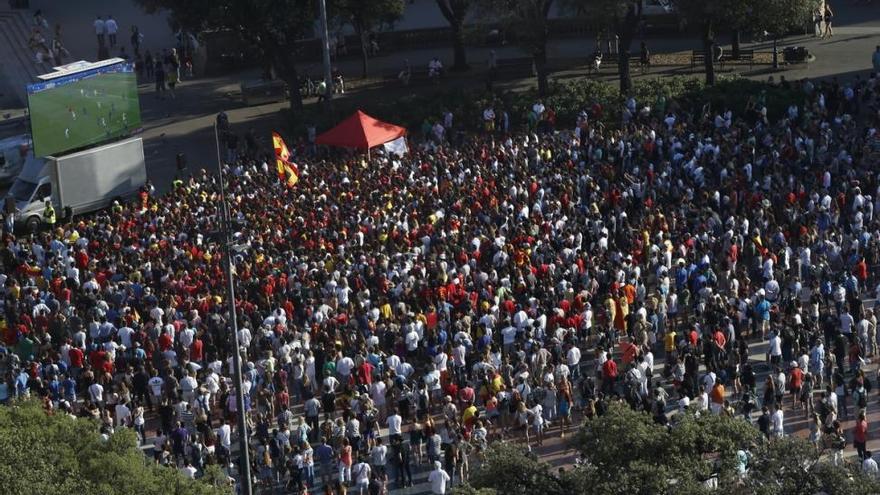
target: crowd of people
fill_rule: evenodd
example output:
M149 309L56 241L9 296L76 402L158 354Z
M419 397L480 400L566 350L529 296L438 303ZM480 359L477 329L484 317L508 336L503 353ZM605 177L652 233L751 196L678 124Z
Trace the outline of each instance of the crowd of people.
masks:
M403 156L314 154L304 142L296 152L300 181L290 190L275 176L272 159L254 146L227 154L225 177L233 216L236 301L226 299L217 178L203 170L175 179L171 192L158 196L149 183L135 200L34 233L5 228L0 254L3 307L0 402L26 396L40 398L51 413L96 418L104 433L132 427L143 443L152 443L155 461L195 477L209 464L234 465L237 416L246 418L254 472L260 485L284 485L296 493L379 493L413 484L413 472L427 471L433 494L463 480L491 442L503 439L538 448L549 434L564 436L573 416L602 415L610 401L625 401L665 424L677 409L745 416L771 438L788 434L783 411L809 417L813 442L842 451L848 437L843 420L855 417L852 440L868 467L874 462L865 447L871 378L865 365L877 352L877 316L863 300L875 297L880 253L880 180L875 172L880 151L879 79L873 77L850 82L796 83L804 98L771 120L765 94L756 95L742 115L725 108L705 114L664 100L625 103L623 123L607 122L602 106L587 101L573 132L548 123L552 110L536 102L525 132L510 132L507 112L497 107L479 134L453 133L453 115L443 118L444 130ZM238 410L232 378L232 354L242 356L245 411ZM229 308L237 308L239 349L232 347Z

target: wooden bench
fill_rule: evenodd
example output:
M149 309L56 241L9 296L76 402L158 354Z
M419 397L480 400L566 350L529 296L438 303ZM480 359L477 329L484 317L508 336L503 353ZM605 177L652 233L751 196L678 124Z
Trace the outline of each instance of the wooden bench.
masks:
M751 71L752 67L753 68L755 56L755 50L751 49L746 50L740 49L738 57L733 57L732 52L730 55L724 54L721 59L722 67L724 63L737 62L744 63L748 62Z
M631 54L629 57L629 64L630 68L638 68L642 73L646 73L650 68L651 64L649 55L649 64L641 64L641 54ZM619 56L616 54L611 54L605 53L603 56L602 63L600 67L600 73L601 71L601 67L608 65L618 65L619 61ZM593 59L591 56L588 60L588 73L592 73L592 67Z
M692 50L691 59L691 70L693 71L697 63L705 63L706 51L704 50Z

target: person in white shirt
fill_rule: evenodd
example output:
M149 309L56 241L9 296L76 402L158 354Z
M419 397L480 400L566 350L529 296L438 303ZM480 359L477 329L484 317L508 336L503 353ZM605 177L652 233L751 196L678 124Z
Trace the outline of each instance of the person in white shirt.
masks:
M88 391L91 401L99 406L99 408L103 408L103 404L104 400L103 396L104 390L103 386L96 382L88 387Z
M107 36L108 35L110 47L113 48L116 46L117 41L118 25L111 15L107 17L109 18L105 21L104 25Z
M152 393L153 397L156 399L157 403L161 401L159 400L162 396L162 391L164 383L164 380L156 374L156 375L149 379L148 384Z
M105 22L101 16L97 16L93 24L98 41L99 47L103 47L105 44L105 31L106 29Z
M184 466L181 471L186 478L194 480L197 472L197 469L191 465L189 461L185 461Z
M876 461L873 459L871 451L865 451L865 458L862 465L863 472L873 479L877 479L880 478L880 470Z
M769 349L768 351L770 358L771 365L778 366L780 362L782 354L781 344L782 342L780 338L775 331L771 332L769 340Z
M773 412L771 418L771 436L781 438L784 436L784 414L781 408L775 406L772 408Z
M127 425L131 416L131 411L129 407L125 404L120 402L115 407L115 425L117 428L121 426Z
M428 480L431 485L432 494L437 495L446 495L446 485L450 480L450 476L442 469L442 465L440 461L434 461L434 470L429 475Z
M352 467L352 472L356 487L356 492L360 495L364 495L368 493L370 476L371 474L371 468L369 464L363 460L360 461Z
M387 427L388 425L389 436L392 440L396 438L400 438L402 434L402 418L396 411L392 411L392 412L388 417L386 421Z
M229 454L231 447L231 438L232 432L230 424L224 424L219 427L217 431L218 441L219 445L224 449L227 455Z
M406 342L407 350L411 354L415 352L418 348L420 338L416 330L414 325L410 325L410 329L408 333L406 333L405 342Z
M581 358L581 352L578 347L573 345L568 351L566 355L567 364L571 373L571 377L572 381L578 380L580 376L580 369L579 365Z

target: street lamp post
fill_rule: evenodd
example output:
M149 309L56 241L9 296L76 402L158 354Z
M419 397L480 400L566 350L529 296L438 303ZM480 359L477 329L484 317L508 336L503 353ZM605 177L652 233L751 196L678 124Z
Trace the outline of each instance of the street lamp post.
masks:
M235 303L234 283L232 276L232 267L230 221L229 209L225 194L225 183L223 173L223 166L220 152L219 135L216 118L214 125L220 195L221 216L220 235L222 248L225 259L224 268L227 281L227 300L231 318L233 339L233 362L239 436L239 453L240 457L239 480L242 495L252 495L252 481L249 454L247 426L245 418L245 406L242 385L242 372L236 308Z
M326 4L326 0L318 0L319 6L320 19L322 34L322 44L323 66L325 83L325 90L324 101L329 106L333 93L334 82L332 78L329 42L329 31L327 21Z

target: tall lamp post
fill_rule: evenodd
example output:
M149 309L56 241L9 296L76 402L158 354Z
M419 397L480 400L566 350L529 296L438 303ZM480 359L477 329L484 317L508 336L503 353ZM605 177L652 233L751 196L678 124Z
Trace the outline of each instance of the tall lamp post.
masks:
M227 281L227 297L231 318L233 338L233 361L236 402L238 411L239 449L240 460L239 479L241 490L241 495L252 495L252 479L249 455L247 425L245 418L245 405L242 384L242 372L236 308L235 303L234 283L232 276L232 268L230 218L229 207L226 199L222 160L220 152L219 135L217 119L214 120L214 128L220 191L221 220L220 235L222 248L225 259L224 268Z
M332 98L334 82L332 78L329 42L329 32L327 20L326 4L326 0L318 0L319 6L319 11L322 34L322 46L323 66L325 83L325 101L328 107Z

